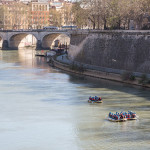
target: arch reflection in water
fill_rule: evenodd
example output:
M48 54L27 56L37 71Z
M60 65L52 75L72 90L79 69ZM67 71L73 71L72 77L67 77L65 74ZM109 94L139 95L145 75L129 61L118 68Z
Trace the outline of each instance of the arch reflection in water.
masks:
M0 50L2 47L3 40L1 36L0 37Z

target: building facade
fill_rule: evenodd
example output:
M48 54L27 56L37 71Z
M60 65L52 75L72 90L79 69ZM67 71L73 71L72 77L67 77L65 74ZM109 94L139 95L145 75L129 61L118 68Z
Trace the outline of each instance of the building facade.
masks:
M48 26L55 26L60 27L64 25L72 25L72 15L71 13L72 3L67 1L61 0L0 0L0 29L9 30L14 29L12 30L27 29L43 29L43 27Z
M31 5L31 19L32 29L41 29L45 26L48 26L49 24L49 3L45 2L33 2L29 5Z
M30 10L28 5L17 1L4 1L0 3L0 10L1 12L0 17L1 15L0 20L0 28L3 29L7 30L12 29L28 29L30 20L29 16L30 14Z

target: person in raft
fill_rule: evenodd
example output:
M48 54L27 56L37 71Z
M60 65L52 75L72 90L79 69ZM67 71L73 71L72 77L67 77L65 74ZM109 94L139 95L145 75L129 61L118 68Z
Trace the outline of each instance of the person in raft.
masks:
M103 99L100 97L97 99L100 101Z
M94 101L95 101L95 98L90 96L89 99L89 100Z
M89 100L92 100L92 97L90 95Z

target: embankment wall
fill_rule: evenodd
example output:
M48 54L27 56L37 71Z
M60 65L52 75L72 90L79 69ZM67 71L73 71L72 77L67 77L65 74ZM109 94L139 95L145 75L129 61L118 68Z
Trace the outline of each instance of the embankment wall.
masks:
M69 55L70 58L82 63L98 66L109 68L119 69L134 72L138 72L143 73L150 74L150 32L148 31L100 31L97 31L93 32L89 32L88 35L82 36L82 40L81 41L81 37L74 36L74 38L72 35L71 41L75 41L71 43ZM74 42L77 40L79 42ZM83 39L84 36L84 41Z

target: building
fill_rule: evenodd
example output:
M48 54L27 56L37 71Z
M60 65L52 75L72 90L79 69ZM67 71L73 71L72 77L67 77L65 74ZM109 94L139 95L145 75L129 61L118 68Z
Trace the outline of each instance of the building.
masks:
M60 27L66 25L73 25L72 22L73 18L71 13L72 3L68 1L60 0L1 0L0 3L0 29L4 29L8 30L11 29L15 30L22 29L43 29L43 27L48 26L55 26Z
M62 8L64 4L63 2L59 1L50 1L49 3L52 9L53 8L54 8L58 11L60 11Z
M1 21L0 19L0 28L3 29L9 30L10 29L28 29L30 20L29 16L30 12L30 9L28 5L18 1L2 1L0 5L0 11L1 9L0 17Z
M35 29L41 29L45 26L48 26L49 24L49 3L45 2L33 2L29 5L31 5L31 20L32 28Z
M52 0L50 3L50 21L53 26L55 24L52 24L56 22L56 17L54 17L52 12L54 12L54 8L56 10L55 15L57 12L57 16L59 15L60 17L57 17L57 22L61 22L60 21L62 22L58 24L61 24L61 26L68 25L73 25L72 23L73 17L71 12L72 6L73 5L72 2L61 0Z
M60 27L62 24L62 12L61 11L63 7L63 3L61 2L55 1L53 0L49 2L50 8L49 14L50 24L51 26L55 26Z
M72 10L72 6L73 6L72 2L66 1L64 2L63 13L63 20L62 24L65 25L73 25L73 16L71 12Z

